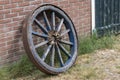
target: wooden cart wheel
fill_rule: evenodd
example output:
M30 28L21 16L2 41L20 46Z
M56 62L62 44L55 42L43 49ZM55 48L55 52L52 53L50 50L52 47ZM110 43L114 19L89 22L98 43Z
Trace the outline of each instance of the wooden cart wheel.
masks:
M40 6L36 9L29 15L24 23L23 30L23 39L24 47L30 59L37 67L39 69L45 73L50 74L58 74L67 70L73 65L76 59L77 55L77 49L78 45L77 40L77 36L75 28L69 16L61 9L53 5L48 4Z

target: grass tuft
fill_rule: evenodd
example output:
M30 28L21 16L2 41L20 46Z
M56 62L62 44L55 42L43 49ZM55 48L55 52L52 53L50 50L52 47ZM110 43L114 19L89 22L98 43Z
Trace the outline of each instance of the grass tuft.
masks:
M0 70L0 80L9 80L7 68L5 67L1 69Z
M8 68L9 73L13 73L9 75L11 76L9 77L14 78L18 77L27 76L29 73L29 75L32 74L33 71L37 69L36 68L30 61L26 55L24 55L20 60L12 65Z
M6 67L5 68L1 68L0 71L0 80L8 80L14 78L21 77L29 75L33 75L31 74L37 70L36 68L31 62L25 54L18 62L13 63L13 64Z
M96 50L103 49L107 48L108 49L112 48L113 42L114 44L113 36L106 36L99 38L98 39L96 35L94 35L90 37L87 37L80 39L79 48L79 53L82 54L90 53L95 51Z

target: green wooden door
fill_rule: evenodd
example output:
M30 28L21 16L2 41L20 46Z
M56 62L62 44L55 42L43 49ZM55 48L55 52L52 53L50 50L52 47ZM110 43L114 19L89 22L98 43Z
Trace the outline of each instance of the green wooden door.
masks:
M116 34L120 33L120 0L95 0L95 10L96 12L95 13L96 17L95 15L96 25L95 23L96 27L96 28L98 32L98 34L102 35L109 32L111 33L115 33Z

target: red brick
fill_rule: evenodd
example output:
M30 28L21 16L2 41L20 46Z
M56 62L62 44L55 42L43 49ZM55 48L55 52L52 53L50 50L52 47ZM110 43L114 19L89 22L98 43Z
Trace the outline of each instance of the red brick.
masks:
M19 25L19 22L15 21L14 22L8 23L7 22L6 27L14 27Z
M19 16L28 15L29 15L31 11L23 11L25 12L21 12L20 11Z
M23 2L23 0L11 0L12 4L13 3Z
M14 18L13 17L13 21L20 21L24 20L24 16L18 16Z
M20 45L17 41L14 45L14 47L20 47L21 45L21 43Z
M17 16L17 13L9 13L11 14L7 14L6 13L5 18L12 18Z
M12 27L8 27L4 29L4 33L6 33L12 31L14 29Z
M14 32L12 31L10 32L6 32L6 37L14 37ZM9 41L11 41L10 39Z
M0 62L0 66L6 65L6 63L7 65L6 60L1 60Z
M0 24L4 24L12 21L10 20L12 19L2 19L1 21L0 19Z
M4 17L4 15L2 14L0 14L0 19L3 19Z
M7 42L7 45L15 44L19 42L19 40L17 38L16 40L12 40Z
M3 55L1 58L2 60L6 60L12 57L14 57L14 54L5 54L7 55Z
M4 9L3 8L3 5L0 5L0 10Z
M10 57L7 62L10 63L11 63L15 62L19 60L20 56L12 56L14 57Z
M19 5L17 6L21 7L25 6L29 6L29 1L25 1L17 4Z
M65 7L66 8L69 4L68 5L68 1L62 1L58 4L61 4L60 7L63 8ZM66 5L67 5L67 6L66 6Z
M23 8L14 8L13 10L12 8L12 13L21 12L23 11Z
M10 10L7 10L3 9L5 10L0 10L0 14L6 14L10 13Z
M11 45L7 45L7 49L10 50L14 49L14 44L9 44Z
M3 34L4 32L4 30L0 29L0 34Z
M0 58L8 53L7 52L7 51L0 51ZM1 63L1 59L0 61Z
M6 51L7 49L7 47L5 46L1 46L0 49L0 51Z
M12 53L16 53L14 52L21 50L18 48L14 48L16 49L12 49L8 51L8 54Z
M4 5L9 3L9 0L0 0L0 5Z
M78 1L76 0L69 0L70 3L74 3Z
M54 1L56 2L51 3L57 6L58 4L59 6L59 2L58 1Z
M32 6L28 6L24 7L24 10L27 11L31 11L35 9L37 7L33 5Z
M41 1L31 1L30 4L31 5L41 4L43 2Z
M20 33L13 36L15 37L13 38L17 39L21 38L22 35Z
M23 49L18 52L18 51L15 52L15 56L19 56L20 58L24 53L25 55L25 51Z
M6 36L4 35L7 33L4 33L0 34L0 39L1 39Z
M8 4L4 5L4 9L9 9L18 7L17 6L17 4L15 3L11 4Z
M6 45L5 43L0 43L1 48L2 47Z
M23 28L19 26L15 26L14 28L13 26L13 30L21 30Z
M2 37L4 38L0 39L0 42L6 42L13 39L13 37L4 37L6 38Z
M15 30L14 33L16 34L20 34L21 32L21 30Z
M52 2L52 0L43 0L44 3L48 3Z

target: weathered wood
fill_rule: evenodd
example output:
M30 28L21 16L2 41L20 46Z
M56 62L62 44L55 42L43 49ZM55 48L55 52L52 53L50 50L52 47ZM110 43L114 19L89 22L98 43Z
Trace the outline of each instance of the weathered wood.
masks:
M96 8L95 6L96 10L96 14L95 12L96 16L96 20L95 18L96 22L96 28L101 36L101 34L104 34L109 31L109 32L118 33L120 32L120 26L117 24L120 24L120 0L95 0L96 5L95 3Z

